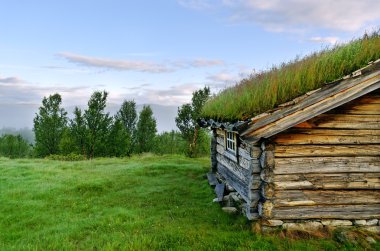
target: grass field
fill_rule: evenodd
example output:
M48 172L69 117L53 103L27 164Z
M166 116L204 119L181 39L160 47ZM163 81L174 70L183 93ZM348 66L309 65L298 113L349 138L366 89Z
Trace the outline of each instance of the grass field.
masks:
M27 159L11 160L0 157L0 250L254 250L335 250L339 249L354 250L361 248L347 243L339 243L332 240L292 240L284 238L256 235L252 234L250 225L243 217L226 215L221 210L220 206L211 202L214 197L211 189L203 177L209 167L209 159L190 159L180 156L156 156L146 155L127 159L99 159L91 161L65 162L37 159Z

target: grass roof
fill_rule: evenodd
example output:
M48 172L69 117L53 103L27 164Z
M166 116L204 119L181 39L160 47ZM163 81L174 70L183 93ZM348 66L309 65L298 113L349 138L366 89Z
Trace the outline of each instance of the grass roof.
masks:
M292 61L273 67L267 71L252 75L247 78L242 80L234 86L226 89L210 99L205 105L202 112L202 116L207 119L214 119L220 121L230 121L245 120L272 109L283 103L291 100L310 91L320 88L325 84L341 78L367 65L370 61L374 61L380 58L380 30L369 35L367 34L346 44L337 45L314 53L303 58L297 58Z

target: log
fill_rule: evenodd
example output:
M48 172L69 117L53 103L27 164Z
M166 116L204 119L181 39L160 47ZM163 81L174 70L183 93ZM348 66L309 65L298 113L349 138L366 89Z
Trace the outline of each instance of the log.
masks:
M288 220L292 219L296 220L303 219L360 219L380 218L380 204L369 204L367 205L333 205L323 206L319 205L313 206L304 206L284 207L272 208L272 212L268 213L272 219Z
M362 115L379 115L380 113L380 103L369 103L367 104L351 104L342 106L332 110L327 113L331 114L343 114Z
M320 129L312 129L296 128L292 128L285 132L277 135L272 138L274 142L280 145L305 144L340 144L338 145L345 144L343 145L352 144L380 144L380 130L342 130Z
M290 189L380 189L380 173L335 173L331 174L327 173L319 173L315 174L305 173L299 174L273 175L273 185L276 190L279 189L289 190Z
M372 204L380 204L380 191L376 190L276 190L272 197L265 197L272 201L275 207L297 206L320 205L349 205Z
M275 162L274 174L293 174L300 173L298 174L313 173L341 173L360 172L367 173L380 172L380 157L375 157L369 156L367 157L314 157L292 158L275 158L274 162Z
M359 156L380 156L380 145L277 145L275 151L275 157L335 157L350 156L354 157Z
M247 180L243 180L238 177L235 173L230 171L227 167L220 163L218 163L217 166L218 172L227 182L230 185L240 194L245 201L250 203L250 188L249 179Z
M380 130L380 115L358 115L336 114L322 114L304 122L294 126L296 128L313 128L322 129L326 128L339 129L367 129Z
M223 138L218 135L216 139L218 144L222 146L223 146L224 149L225 147L225 141L223 136Z

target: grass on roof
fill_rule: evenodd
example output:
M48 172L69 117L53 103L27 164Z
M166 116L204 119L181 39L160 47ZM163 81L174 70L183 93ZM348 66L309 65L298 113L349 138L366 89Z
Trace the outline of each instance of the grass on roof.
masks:
M202 116L207 119L214 119L220 121L230 121L245 120L272 109L283 103L291 100L312 90L318 89L325 84L341 78L367 65L370 61L374 61L380 58L380 31L376 31L371 34L367 34L346 44L337 45L314 53L303 58L297 58L292 61L271 68L270 70L259 73L242 80L233 87L227 88L207 102L202 111Z

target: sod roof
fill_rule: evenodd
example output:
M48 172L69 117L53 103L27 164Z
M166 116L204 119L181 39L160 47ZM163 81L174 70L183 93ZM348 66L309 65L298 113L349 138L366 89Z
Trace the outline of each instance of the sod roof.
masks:
M277 107L281 104L289 101L308 92L322 87L326 84L339 79L365 66L370 62L380 58L380 32L378 31L369 35L365 35L361 38L353 40L346 44L336 45L332 47L316 52L301 59L297 58L290 62L275 66L271 69L251 76L242 80L234 86L226 89L210 99L205 105L202 111L202 116L206 119L213 119L219 121L228 121L233 122L246 120Z

